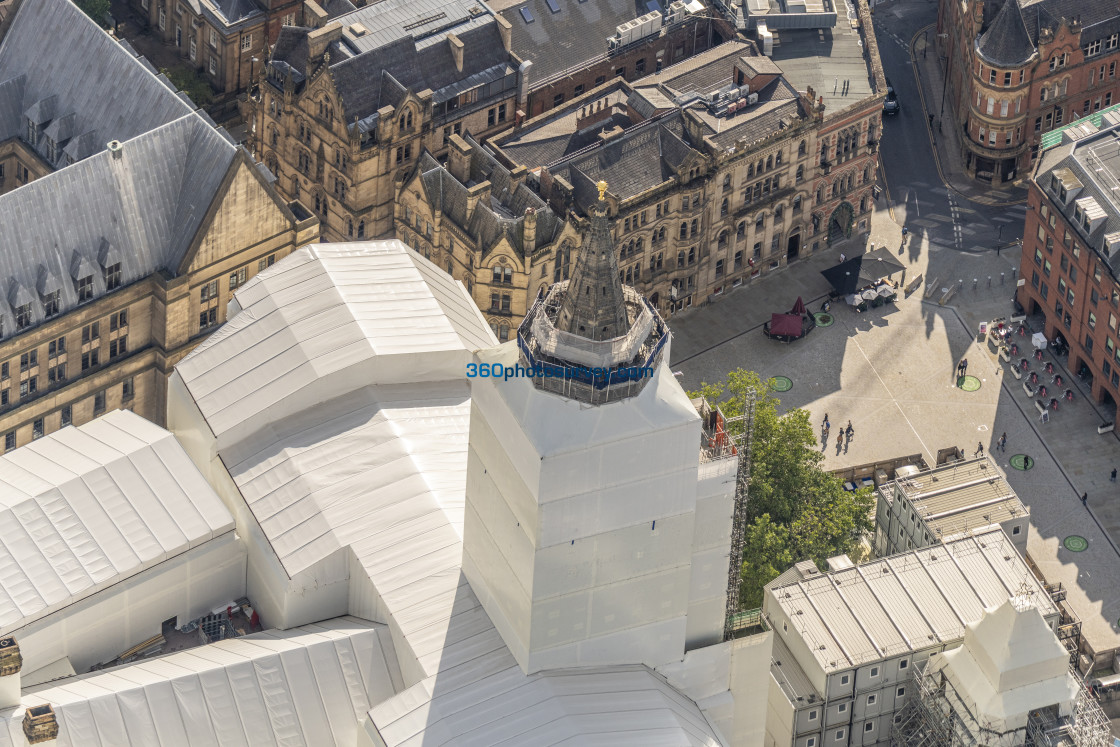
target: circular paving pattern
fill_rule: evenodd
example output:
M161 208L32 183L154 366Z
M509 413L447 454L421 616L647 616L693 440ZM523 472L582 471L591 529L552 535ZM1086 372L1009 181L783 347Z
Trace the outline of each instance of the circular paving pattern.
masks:
M770 383L772 390L778 392L785 392L792 389L793 383L790 378L783 376L776 376L771 378Z
M817 326L822 327L826 327L832 325L834 322L834 318L830 313L818 312L813 315Z
M1034 465L1034 459L1024 454L1016 454L1010 458L1009 462L1012 467L1016 469L1025 471L1031 469Z
M1088 548L1088 543L1085 538L1077 535L1072 535L1067 537L1063 540L1063 544L1068 551L1075 552L1082 552Z
M958 378L957 384L960 389L967 392L973 392L979 390L981 387L981 382L976 376L967 375Z

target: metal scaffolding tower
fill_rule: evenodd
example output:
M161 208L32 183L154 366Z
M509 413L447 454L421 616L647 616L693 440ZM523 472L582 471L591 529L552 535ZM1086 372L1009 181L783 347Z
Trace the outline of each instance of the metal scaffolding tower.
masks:
M727 420L729 432L732 423L742 423L742 431L734 437L738 450L739 462L738 462L728 575L727 598L725 621L724 640L729 640L734 637L734 633L742 624L739 614L742 557L745 536L751 464L751 454L753 435L753 419L757 392L749 389L743 398L743 414Z

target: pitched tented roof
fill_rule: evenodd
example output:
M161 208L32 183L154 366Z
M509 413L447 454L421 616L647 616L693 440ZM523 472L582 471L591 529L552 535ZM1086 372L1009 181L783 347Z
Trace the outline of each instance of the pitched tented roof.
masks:
M189 114L194 108L160 80L144 62L118 44L74 4L66 0L37 0L21 4L0 46L0 82L19 80L19 85L8 85L0 105L0 139L20 136L23 130L22 114L44 101L52 98L53 111L45 119L71 114L75 117L70 127L73 138L90 132L95 135L97 151L112 139L125 141ZM41 142L38 149L47 153Z
M154 659L78 676L25 692L22 706L0 715L0 747L20 747L28 743L21 729L25 708L50 702L60 728L55 747L119 747L123 745L354 745L369 705L383 701L402 687L387 626L349 617L342 617L285 631L272 630L185 650Z
M233 529L231 515L171 433L128 411L115 411L78 428L64 428L0 457L0 616L0 636L16 630L33 621Z
M202 343L177 368L222 447L254 429L275 423L289 414L317 406L325 398L367 386L439 381L461 376L473 350L494 344L494 337L474 303L459 283L399 241L314 245L295 252L282 266L257 275L238 291L233 314L221 331ZM275 409L283 401L285 411Z
M1035 54L1035 49L1028 32L1017 0L1005 0L1003 7L999 12L990 26L977 40L977 50L981 56L991 64L1000 67L1016 67L1025 63Z
M640 745L644 747L718 747L722 743L697 705L668 684L663 677L642 666L626 666L547 671L527 676L516 666L458 687L444 687L436 678L421 683L371 710L370 717L386 747L491 747L495 745L550 747L557 745Z

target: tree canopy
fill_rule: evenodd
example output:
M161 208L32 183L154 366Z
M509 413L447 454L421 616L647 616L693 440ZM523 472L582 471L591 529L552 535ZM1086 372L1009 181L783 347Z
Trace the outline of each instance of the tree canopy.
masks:
M773 396L771 387L754 372L738 369L730 372L726 381L715 384L702 383L699 391L689 393L691 397L703 396L731 419L742 414L745 392L755 391L751 470L748 494L742 569L741 607L747 609L761 606L765 585L798 561L812 559L821 567L829 556L848 554L858 560L862 535L872 529L873 501L870 488L851 492L843 490L843 480L822 469L823 457L808 410L793 409L779 415L780 400ZM732 435L743 426L734 422L730 428Z
M75 0L77 6L100 25L106 27L106 19L110 11L110 0Z

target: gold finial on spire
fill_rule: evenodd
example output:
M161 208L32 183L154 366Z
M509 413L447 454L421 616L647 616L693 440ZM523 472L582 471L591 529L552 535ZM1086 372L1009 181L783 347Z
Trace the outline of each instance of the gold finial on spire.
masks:
M606 182L601 180L596 184L599 194L599 201L603 201L605 196L606 191L608 186Z

